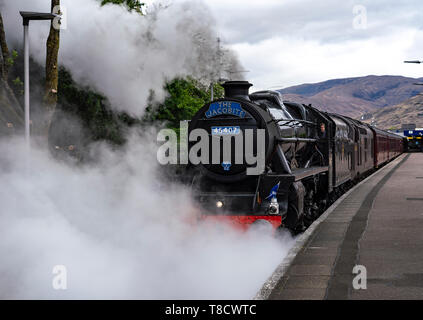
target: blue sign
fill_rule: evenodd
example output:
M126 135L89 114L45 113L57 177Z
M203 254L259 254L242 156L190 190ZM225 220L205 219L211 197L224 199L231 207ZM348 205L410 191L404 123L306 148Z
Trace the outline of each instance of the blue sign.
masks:
M211 134L214 135L236 135L240 134L240 127L238 126L227 126L223 127L211 127Z
M225 171L229 171L231 166L231 163L229 162L224 162L221 164L224 170Z
M419 137L423 136L423 130L405 130L404 132L404 136L412 137L421 136Z
M240 104L240 103L229 101L221 101L210 104L208 111L204 112L207 118L211 118L220 115L231 115L243 118L245 117L246 113L242 108Z

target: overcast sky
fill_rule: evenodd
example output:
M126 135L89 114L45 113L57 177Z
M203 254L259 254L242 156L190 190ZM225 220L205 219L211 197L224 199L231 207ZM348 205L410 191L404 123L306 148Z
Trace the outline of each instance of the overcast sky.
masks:
M423 65L404 64L403 59L423 59L423 0L363 0L359 1L343 0L204 0L213 12L223 42L237 52L245 69L251 71L244 76L258 88L267 88L275 86L283 87L297 84L323 81L328 79L369 75L401 75L415 77L423 77Z
M299 84L317 82L337 78L371 75L400 75L414 77L423 77L423 65L404 64L403 61L409 59L423 59L423 0L194 0L206 4L212 12L223 44L234 49L238 55L245 70L250 70L243 76L255 85L255 89L283 87ZM147 3L181 1L186 0L143 0Z

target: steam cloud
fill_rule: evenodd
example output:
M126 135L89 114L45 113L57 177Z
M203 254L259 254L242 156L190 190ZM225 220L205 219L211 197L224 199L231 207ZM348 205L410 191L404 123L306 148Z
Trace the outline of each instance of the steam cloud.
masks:
M154 146L139 143L139 137L132 137L126 150L120 152L110 151L106 146L98 145L93 151L101 154L102 161L95 166L76 167L52 159L47 153L32 149L29 162L23 141L17 139L5 141L0 139L0 148L4 151L0 155L0 257L0 298L54 298L83 299L87 298L196 299L251 299L286 253L293 240L289 237L281 241L265 233L250 233L242 234L229 230L222 232L214 226L202 225L196 226L189 222L195 212L187 191L175 185L164 185L157 176ZM68 290L54 290L52 286L53 275L52 270L54 265L66 265Z
M163 82L178 76L193 75L207 82L220 76L225 76L225 70L240 71L241 67L234 53L228 50L217 50L217 32L214 28L215 23L206 5L199 1L176 1L166 5L151 5L149 14L143 17L136 13L131 13L123 7L112 5L100 6L100 0L62 0L61 4L67 9L67 29L61 31L61 38L59 63L71 70L74 77L79 83L90 85L107 96L114 108L136 116L142 115L151 89L155 90L155 99L164 99ZM0 7L2 11L7 35L10 41L16 45L22 43L22 24L19 11L33 11L50 12L50 0L0 0ZM49 23L37 21L30 24L30 53L42 66L45 62L45 43L49 29ZM218 74L220 68L223 74Z
M281 241L268 234L247 233L242 235L230 229L222 233L213 226L193 226L191 222L196 212L187 190L178 185L167 185L157 174L159 165L156 158L155 133L153 129L142 137L134 133L123 150L113 151L101 144L93 146L91 151L102 161L93 165L74 165L54 160L47 151L32 149L29 157L22 139L0 138L0 298L14 299L21 298L85 299L89 298L188 299L249 299L254 295L285 254L293 241L290 237ZM78 82L88 84L106 95L114 107L134 115L142 115L150 89L154 89L159 98L164 96L162 88L164 80L180 75L193 74L208 79L216 77L216 34L213 28L213 20L206 7L199 1L175 2L165 9L154 9L152 14L142 18L116 6L99 7L98 0L61 0L68 13L68 28L61 33L60 63L69 69ZM22 28L18 10L49 11L50 0L14 0L0 3L9 41L21 41ZM46 39L49 23L38 22L30 24L31 53L38 62L44 63ZM54 290L52 286L54 265L64 265L67 269L67 290ZM225 52L223 61L238 70L237 58L230 52Z

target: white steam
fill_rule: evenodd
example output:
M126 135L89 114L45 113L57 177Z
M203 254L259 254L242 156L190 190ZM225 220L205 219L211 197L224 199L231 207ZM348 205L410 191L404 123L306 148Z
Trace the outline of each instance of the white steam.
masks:
M155 147L139 143L139 138L132 138L125 151L113 152L100 145L95 148L95 152L100 153L102 161L94 166L77 167L54 160L44 152L32 150L29 162L22 140L0 140L0 205L0 298L54 298L84 299L88 298L193 299L251 299L286 253L293 241L290 237L283 241L277 240L268 234L249 233L242 234L229 230L222 232L210 226L191 224L195 211L191 203L188 192L179 186L167 185L156 176ZM54 276L52 272L54 265L64 265L67 269L67 290L54 290L52 286Z
M220 68L223 78L225 70L239 71L241 69L233 52L226 50L218 50L217 41L218 36L213 18L209 10L203 2L197 0L175 1L163 6L151 5L149 13L143 17L134 12L130 13L125 7L113 5L100 6L100 0L62 0L61 4L66 8L67 29L61 31L59 63L69 69L78 83L90 85L107 96L113 107L120 111L125 111L132 115L139 116L143 114L151 88L155 91L157 100L164 99L163 82L178 76L192 75L202 79L205 83L218 77ZM50 0L0 0L1 7L8 40L15 45L22 43L22 20L18 11L33 11L50 12ZM45 62L45 44L49 29L49 22L34 21L30 23L30 53L42 66Z
M113 151L100 144L91 149L102 160L94 165L73 165L55 160L47 152L33 149L28 157L23 140L0 138L0 299L30 298L77 299L97 298L180 299L249 299L253 296L283 257L292 243L292 239L277 240L270 235L253 233L240 234L232 230L218 231L212 226L192 224L196 212L187 190L178 185L169 185L158 176L157 146L150 142L157 140L154 132L143 137L133 135L123 150ZM146 18L111 5L100 8L98 0L61 0L68 13L67 30L61 32L60 63L69 69L79 83L88 84L106 95L114 107L134 115L142 115L150 89L154 89L159 98L163 98L162 86L165 80L176 76L191 75L201 76L205 80L216 77L216 33L208 9L199 1L178 1L163 9L157 7ZM50 11L50 0L0 0L7 35L10 42L22 41L22 25L18 11ZM38 62L44 65L45 45L49 24L44 22L30 22L31 53ZM55 265L64 265L67 269L67 290L54 290L52 283L55 276L52 272ZM238 70L236 58L229 52L225 52L222 61Z

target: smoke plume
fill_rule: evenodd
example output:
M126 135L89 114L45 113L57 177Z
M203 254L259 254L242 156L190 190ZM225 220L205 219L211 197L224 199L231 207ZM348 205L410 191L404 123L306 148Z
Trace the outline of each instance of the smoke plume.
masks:
M163 83L175 77L191 75L200 79L205 83L215 80L220 76L231 76L224 70L237 71L241 69L234 53L228 50L219 50L217 43L218 34L214 27L214 20L205 4L199 0L175 1L165 5L158 3L150 5L148 14L141 16L135 12L130 12L124 7L111 4L100 7L100 0L62 0L61 4L66 10L66 29L61 30L59 63L71 71L74 78L78 83L88 85L106 95L115 109L126 112L134 116L142 116L151 90L155 90L155 97L158 101L164 98ZM18 11L31 11L50 12L50 0L0 0L8 40L16 46L22 44L22 22ZM45 44L49 29L49 22L35 21L30 23L30 53L40 65L45 65Z
M292 243L292 238L278 240L268 233L241 233L228 229L223 231L215 226L194 224L192 219L196 213L187 191L177 185L169 185L158 178L154 146L139 142L139 136L133 136L125 150L117 152L109 150L106 146L96 145L92 151L101 154L101 162L94 165L77 166L54 160L45 152L32 150L29 159L23 141L18 139L0 140L0 148L5 151L0 154L0 257L0 298L13 299L17 298L120 299L248 299L252 297L283 257ZM53 269L57 265L64 265L67 270L67 290L56 290L52 287Z

